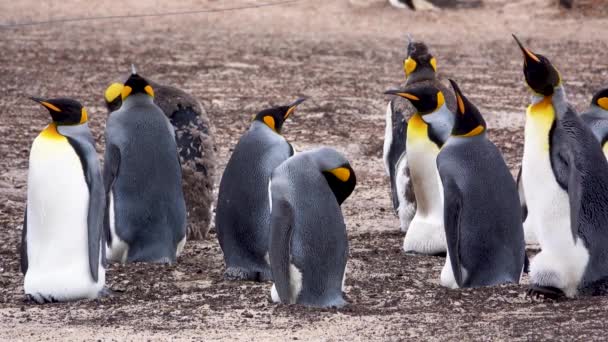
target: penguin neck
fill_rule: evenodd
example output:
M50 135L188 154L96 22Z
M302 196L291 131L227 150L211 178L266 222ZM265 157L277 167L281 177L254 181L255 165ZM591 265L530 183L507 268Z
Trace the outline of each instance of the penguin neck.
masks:
M446 104L443 104L439 109L432 113L426 114L422 116L423 121L429 125L430 130L429 135L434 135L439 141L440 145L446 142L450 135L454 124L454 116L448 108Z
M46 140L62 140L67 139L58 131L58 127L56 122L52 122L40 132L39 137Z
M150 96L146 94L140 93L137 94L129 95L123 102L121 109L129 109L133 107L144 105L148 105L152 103L153 103L153 98Z
M250 130L254 131L255 130L260 130L265 132L269 132L276 135L281 136L281 134L275 130L273 129L263 122L256 120L251 124L250 129Z
M436 74L434 70L429 67L425 67L421 69L416 71L415 71L406 78L405 86L410 85L417 82L433 80L436 78Z

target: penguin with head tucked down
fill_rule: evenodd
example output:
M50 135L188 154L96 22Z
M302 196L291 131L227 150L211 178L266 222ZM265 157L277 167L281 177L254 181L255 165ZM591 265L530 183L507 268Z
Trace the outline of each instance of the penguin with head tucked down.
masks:
M530 294L548 297L558 297L564 295L571 297L581 294L594 293L605 284L608 273L608 195L608 164L594 135L567 101L560 74L548 59L527 49L515 38L523 54L525 80L532 92L532 102L527 111L524 151L521 180L524 186L528 213L528 220L532 219L542 251L532 259L530 267L531 281Z
M608 87L599 91L593 96L590 107L587 111L581 114L581 118L586 125L591 129L594 135L601 145L605 156L608 158Z
M284 123L289 116L295 112L296 108L305 99L299 99L288 105L275 107L264 110L255 115L248 131L240 138L226 166L220 183L216 213L216 228L226 267L225 278L233 280L243 280L266 281L272 279L268 258L269 228L270 220L269 179L273 170L294 154L294 150L281 134Z
M173 263L181 252L186 240L186 211L181 180L181 171L174 134L173 127L160 108L153 102L154 90L147 81L133 70L121 91L122 103L119 109L111 113L106 124L106 145L104 165L104 179L108 203L106 212L105 227L108 240L108 258L113 261L130 262L142 261L149 262Z
M319 307L340 307L347 304L342 295L348 252L348 243L345 225L340 206L353 191L356 184L356 176L347 159L333 149L324 147L300 153L284 162L273 171L271 179L270 194L271 208L269 257L274 282L271 292L272 301L290 304L295 303Z
M388 103L385 118L386 122L383 155L386 171L390 181L393 206L399 217L401 230L405 233L416 212L416 200L412 185L408 163L406 143L407 137L407 122L417 111L408 100L395 95ZM418 85L430 85L439 89L442 93L449 109L454 112L455 106L455 100L452 92L436 78L437 64L436 58L432 55L424 42L414 41L408 36L407 56L403 63L403 68L406 80L400 87L406 90L410 87L414 87Z
M486 136L486 123L477 108L463 95L455 82L451 81L458 103L454 126L450 137L442 148L437 158L437 165L444 191L444 218L448 251L446 262L441 274L441 285L452 288L477 287L519 282L523 270L525 258L525 246L517 186L499 150Z
M53 121L35 138L30 152L26 211L22 235L21 254L21 268L24 275L24 288L26 295L38 303L95 298L102 292L105 282L105 255L103 245L103 218L105 199L102 177L93 137L87 124L88 117L86 109L75 100L63 98L53 99L31 98L48 109Z
M436 165L436 158L442 146L448 138L452 129L454 118L453 114L447 107L443 93L435 86L428 84L422 84L399 90L391 90L386 93L397 95L409 100L417 111L408 121L406 146L408 158L408 165L417 205L415 215L408 227L403 246L405 252L433 255L442 254L446 252L445 232L443 218L443 202L441 185Z
M154 90L154 103L160 107L175 129L175 135L182 171L182 189L186 202L188 218L188 240L195 240L202 239L207 233L210 227L213 198L214 179L216 163L215 149L213 138L213 130L208 116L200 102L194 97L180 89L170 86L162 85L147 79L149 84ZM121 93L124 85L120 83L114 83L107 88L104 97L109 114L122 106Z

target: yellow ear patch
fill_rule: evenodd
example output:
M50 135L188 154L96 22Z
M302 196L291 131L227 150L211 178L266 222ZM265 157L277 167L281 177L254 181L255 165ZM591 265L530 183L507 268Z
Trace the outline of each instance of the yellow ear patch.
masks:
M597 102L600 107L605 110L608 110L608 97L601 97L603 98L599 98Z
M122 101L123 100L124 100L129 96L132 91L132 88L129 86L124 86L121 92Z
M81 111L81 117L80 124L86 123L88 120L88 114L85 108L83 107Z
M459 136L462 137L470 137L475 136L481 134L485 130L483 126L481 125L478 126L469 132Z
M435 72L437 71L437 62L435 57L433 57L432 59L431 57L430 63L432 67Z
M465 111L465 108L464 103L460 95L458 94L456 94L457 100L459 111L461 115L464 115Z
M148 85L144 87L145 92L152 97L154 97L154 92L153 88L149 85Z
M419 98L417 96L407 93L400 93L396 94L398 95L405 98L412 100L419 101Z
M265 124L276 132L275 123L275 121L273 117L271 116L265 116L264 115L263 120Z
M437 94L437 109L441 108L445 103L445 98L442 92L440 90Z
M56 112L61 112L61 109L52 104L48 102L42 101L40 104Z
M408 76L413 72L414 72L417 66L417 62L413 59L410 57L408 57L404 62L404 68L406 75L407 76Z
M105 94L105 99L107 103L111 103L112 102L119 96L121 96L121 93L123 89L123 84L117 83L113 83L106 89Z
M331 173L343 182L349 181L347 180L349 179L351 173L349 169L344 167L339 167L328 171Z

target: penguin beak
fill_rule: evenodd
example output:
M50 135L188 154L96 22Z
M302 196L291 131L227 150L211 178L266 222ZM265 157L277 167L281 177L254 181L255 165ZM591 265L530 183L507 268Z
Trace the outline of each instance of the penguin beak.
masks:
M538 63L540 62L540 60L536 55L526 48L523 45L517 37L513 34L512 35L513 37L520 48L524 56L524 62L527 64L528 61L532 61Z
M462 98L462 93L459 87L455 81L451 79L449 79L449 81L453 89L456 96L457 102L457 109L459 114L464 115L466 110L464 102Z
M56 112L61 112L61 109L51 103L46 101L45 99L33 97L30 97L28 98L40 104L50 110Z
M412 94L406 92L402 90L398 90L392 89L384 92L384 94L390 95L394 95L406 98L406 99L415 101L419 101L420 99L416 96Z
M296 107L307 99L308 98L298 98L297 100L292 103L288 105L288 109L284 117L285 119L290 116L293 112L295 112Z

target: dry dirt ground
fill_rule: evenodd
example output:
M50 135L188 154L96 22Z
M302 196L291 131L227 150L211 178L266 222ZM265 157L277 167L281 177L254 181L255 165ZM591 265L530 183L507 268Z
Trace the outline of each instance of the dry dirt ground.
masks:
M524 110L528 97L522 78L520 53L509 34L515 32L536 51L549 55L562 72L572 103L580 110L585 108L593 91L608 83L608 21L593 11L564 13L545 0L486 0L483 8L423 13L401 12L374 1L302 0L297 3L271 8L157 18L123 19L0 29L0 340L60 339L81 340L140 340L144 339L241 340L574 340L606 339L607 298L584 298L557 302L527 299L524 285L452 291L437 285L443 258L404 255L399 249L403 238L390 206L387 181L381 159L385 102L383 90L400 82L406 32L429 43L438 58L441 76L457 79L465 93L481 108L490 125L490 136L502 150L512 170L517 167L522 153ZM343 207L351 243L346 292L350 306L340 310L322 310L271 304L268 284L229 282L222 279L223 262L214 231L203 241L189 242L177 265L112 265L108 271L108 284L118 295L96 301L39 305L25 304L16 250L20 235L25 197L29 148L33 139L49 120L47 113L25 96L69 96L80 100L87 106L100 155L103 150L104 110L102 92L110 82L124 77L133 61L144 75L186 89L204 102L215 128L221 174L231 150L253 114L271 104L284 104L303 94L311 97L285 125L285 136L300 149L329 144L344 152L354 165L359 185ZM0 0L0 23L103 14L153 13L198 8L220 8L256 2L237 0L122 1L116 2Z

